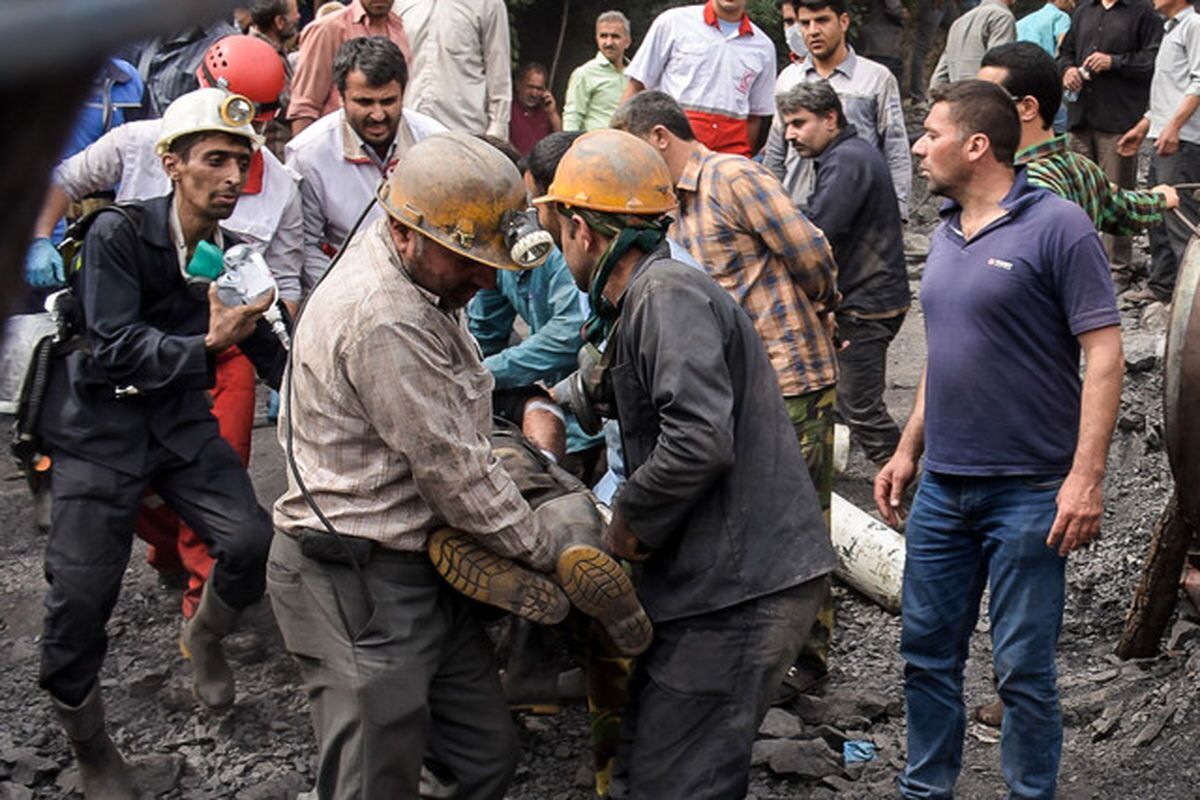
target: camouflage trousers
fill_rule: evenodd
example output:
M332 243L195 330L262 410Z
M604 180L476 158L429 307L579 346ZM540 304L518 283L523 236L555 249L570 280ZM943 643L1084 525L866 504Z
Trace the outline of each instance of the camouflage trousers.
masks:
M784 398L787 411L796 433L800 447L816 491L826 525L831 524L831 505L834 471L833 465L834 413L836 402L836 387L830 387L805 394ZM826 674L834 623L833 593L829 593L798 656L797 665L805 667L819 675Z

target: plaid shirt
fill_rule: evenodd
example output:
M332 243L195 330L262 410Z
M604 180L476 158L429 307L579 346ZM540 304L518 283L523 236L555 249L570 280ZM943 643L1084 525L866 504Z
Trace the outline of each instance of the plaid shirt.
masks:
M1015 164L1026 168L1028 182L1048 190L1079 205L1087 213L1098 230L1113 235L1132 235L1163 222L1166 198L1157 192L1126 190L1115 186L1099 166L1087 158L1072 151L1068 145L1068 137L1063 135L1023 149L1016 154Z
M716 153L699 144L675 186L680 200L679 216L670 233L749 314L766 348L784 396L797 396L836 384L837 364L833 344L821 321L821 315L834 309L837 300L835 263L825 235L799 212L772 174L757 163L738 156Z

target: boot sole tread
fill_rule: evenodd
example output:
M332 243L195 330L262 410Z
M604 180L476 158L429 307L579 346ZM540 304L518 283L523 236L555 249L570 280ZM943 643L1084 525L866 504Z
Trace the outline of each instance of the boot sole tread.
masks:
M653 627L638 599L631 580L619 563L609 555L591 545L575 545L565 549L559 556L556 571L564 592L576 607L599 622L621 654L627 656L639 655L647 649L653 637Z

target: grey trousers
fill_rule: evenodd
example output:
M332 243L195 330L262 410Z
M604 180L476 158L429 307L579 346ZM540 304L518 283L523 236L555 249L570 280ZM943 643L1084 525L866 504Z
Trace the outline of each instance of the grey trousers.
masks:
M1136 189L1137 157L1122 157L1117 151L1116 146L1122 134L1079 128L1071 131L1069 141L1073 150L1097 163L1112 182L1125 189ZM1132 260L1132 237L1103 234L1102 239L1113 269L1117 271L1128 270Z
M695 800L745 797L748 786L752 746L755 734L788 667L793 664L800 647L829 591L829 578L821 577L795 587L725 609L688 618L656 623L654 643L638 661L630 689L631 699L624 721L613 795L640 800Z
M352 566L309 559L292 537L276 531L267 568L268 593L287 648L300 665L320 751L316 790L320 800L417 800L422 759L428 756L451 773L459 788L456 797L482 800L503 798L519 759L519 743L499 681L491 644L466 599L442 581L424 553L395 553L377 550L359 578Z
M849 427L853 437L863 448L871 462L886 461L895 451L900 439L901 431L887 409L883 396L886 384L887 350L904 321L905 313L892 318L875 320L860 319L847 315L838 315L839 334L850 346L838 353L839 373L837 388L837 412Z
M1171 211L1167 211L1162 225L1149 229L1152 260L1148 285L1159 301L1171 302L1177 276L1187 247L1193 235L1191 230ZM1152 154L1150 170L1150 185L1200 182L1200 144L1181 141L1177 153L1164 157ZM1200 221L1200 205L1192 191L1180 191L1180 211L1193 223Z

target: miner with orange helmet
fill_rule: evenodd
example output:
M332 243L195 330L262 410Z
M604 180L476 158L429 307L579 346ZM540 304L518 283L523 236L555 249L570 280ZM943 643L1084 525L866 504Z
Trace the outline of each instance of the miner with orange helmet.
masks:
M631 798L742 797L746 792L754 738L768 705L822 604L836 560L813 485L795 438L771 362L750 316L709 276L671 257L665 233L676 205L670 168L652 145L622 130L598 130L582 135L565 155L546 194L533 202L554 207L561 224L561 248L580 288L589 291L594 315L584 334L603 349L597 375L582 383L590 400L621 424L627 479L614 497L607 541L615 555L643 563L638 595L654 625L654 640L639 660L631 683L626 738L614 774L627 774Z

